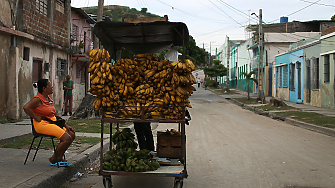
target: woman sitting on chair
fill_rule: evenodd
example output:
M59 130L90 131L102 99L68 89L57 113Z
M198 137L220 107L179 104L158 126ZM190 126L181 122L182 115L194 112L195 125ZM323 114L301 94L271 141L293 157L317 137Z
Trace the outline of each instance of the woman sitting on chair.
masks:
M23 108L26 114L30 116L33 120L33 125L37 133L42 134L54 136L60 139L60 142L56 148L56 154L55 156L55 152L52 157L49 158L49 161L52 163L63 161L63 156L65 152L71 144L75 138L75 131L71 127L66 124L63 128L61 128L55 124L52 124L47 121L41 119L45 117L55 121L57 120L56 116L60 117L59 116L56 111L52 99L48 96L53 93L53 87L51 83L48 79L40 79L37 83L38 91L37 95L26 104L25 104ZM56 158L57 154L57 160Z

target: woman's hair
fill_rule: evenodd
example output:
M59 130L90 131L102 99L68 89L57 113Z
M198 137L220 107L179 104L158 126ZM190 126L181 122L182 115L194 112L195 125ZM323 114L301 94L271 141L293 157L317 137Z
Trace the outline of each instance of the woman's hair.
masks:
M43 88L46 87L47 87L48 83L48 79L40 79L39 81L38 79L37 85L39 94L40 93L44 92L43 91Z

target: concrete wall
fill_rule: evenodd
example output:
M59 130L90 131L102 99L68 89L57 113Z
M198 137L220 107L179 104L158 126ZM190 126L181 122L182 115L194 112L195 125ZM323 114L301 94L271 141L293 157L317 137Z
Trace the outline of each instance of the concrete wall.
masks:
M18 85L20 104L20 116L26 116L22 108L24 104L25 104L33 98L36 92L32 85L33 83L32 77L33 61L34 59L38 59L42 60L42 77L50 80L53 86L53 93L50 97L54 100L55 109L60 112L62 106L63 100L62 82L63 78L57 75L57 59L60 58L69 61L68 55L66 51L58 50L48 46L46 46L37 42L32 41L28 40L23 40L22 44L20 44L18 48L22 49L24 45L25 46L30 48L31 55L29 61L23 60L21 56L18 56L19 60L19 69L17 77L18 77ZM44 69L45 63L50 63L50 72L45 72Z
M276 92L277 94L277 98L288 101L290 100L289 88L277 88Z
M6 117L7 115L7 111L3 109L7 109L7 106L8 94L6 90L7 87L8 89L8 76L9 72L6 70L8 70L10 55L10 35L0 32L0 55L1 59L0 64L1 69L0 70L0 88L2 88L0 91L0 119L2 119Z

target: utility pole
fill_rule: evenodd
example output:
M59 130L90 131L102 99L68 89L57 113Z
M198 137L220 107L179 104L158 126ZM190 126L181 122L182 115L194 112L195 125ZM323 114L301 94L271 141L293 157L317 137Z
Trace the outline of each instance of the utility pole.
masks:
M262 22L262 9L259 9L259 57L258 74L258 97L259 99L263 99L264 95L263 90L263 82L264 78L263 71L263 39ZM262 76L262 79L259 77Z
M97 18L97 22L102 21L104 4L104 0L99 0L98 3ZM97 37L95 35L94 37L94 48L99 48L99 41Z
M211 41L210 44L210 57L209 62L210 66L212 66L211 59Z
M227 49L226 53L227 61L227 76L226 80L227 84L227 88L229 91L230 87L229 72L229 65L230 51L229 37L227 35L226 39L227 37Z

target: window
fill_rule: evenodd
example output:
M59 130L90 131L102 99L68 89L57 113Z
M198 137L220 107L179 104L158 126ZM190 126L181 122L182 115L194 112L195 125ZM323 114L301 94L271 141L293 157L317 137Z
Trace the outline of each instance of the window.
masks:
M279 88L280 86L279 81L280 83L279 79L280 80L279 78L280 74L280 67L276 67L276 87Z
M57 75L61 77L65 77L67 74L67 72L68 64L66 60L58 58L57 61Z
M291 63L290 62L289 73L289 87L290 91L294 91L295 89L295 73L294 75L295 69L295 64Z
M45 16L49 15L47 14L48 6L47 0L36 0L36 11Z
M311 69L311 89L319 89L319 58L316 58L312 60Z
M72 27L72 39L73 41L77 41L78 39L77 34L78 36L78 26L77 26L73 24Z
M330 70L329 65L329 54L328 54L324 56L324 81L325 83L330 81L330 77L329 70Z
M56 0L56 10L57 10L62 13L64 14L65 4L66 6L66 0Z
M284 65L283 67L282 65L283 76L283 80L282 87L287 88L288 86L288 65Z
M23 50L23 60L28 61L29 61L30 52L30 48L26 47L24 47Z

